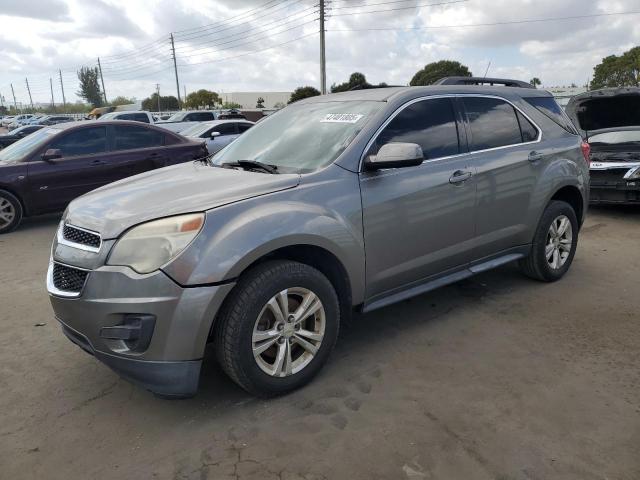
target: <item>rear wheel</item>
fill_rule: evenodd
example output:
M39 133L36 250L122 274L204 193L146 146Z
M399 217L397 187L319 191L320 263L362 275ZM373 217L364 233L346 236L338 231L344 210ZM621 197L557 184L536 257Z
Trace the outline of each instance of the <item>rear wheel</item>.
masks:
M327 278L317 270L307 265L289 261L271 261L258 266L243 275L223 307L216 325L216 352L221 366L230 377L243 388L254 395L263 396L279 395L300 387L309 382L325 363L337 339L340 318L338 300L335 290Z
M562 201L552 201L547 207L543 214L536 231L530 255L519 263L522 271L529 277L542 281L551 282L560 279L568 271L575 254L578 238L578 224L575 212L570 205Z
M23 215L23 211L21 203L15 196L8 192L0 190L0 234L8 233L16 228L21 222Z

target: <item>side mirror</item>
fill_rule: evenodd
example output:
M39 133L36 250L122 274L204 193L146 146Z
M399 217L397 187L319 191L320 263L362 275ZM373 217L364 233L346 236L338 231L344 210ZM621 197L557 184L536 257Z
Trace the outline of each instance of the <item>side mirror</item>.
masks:
M377 155L372 155L367 158L365 162L365 167L369 170L376 170L386 168L400 168L420 165L424 159L422 148L418 144L410 143L389 143L382 146L379 150Z
M53 160L57 159L62 158L62 151L58 149L49 149L43 153L41 157L43 161L51 162Z
M211 131L210 137L213 139L221 135L221 133L217 131L213 131L212 133Z

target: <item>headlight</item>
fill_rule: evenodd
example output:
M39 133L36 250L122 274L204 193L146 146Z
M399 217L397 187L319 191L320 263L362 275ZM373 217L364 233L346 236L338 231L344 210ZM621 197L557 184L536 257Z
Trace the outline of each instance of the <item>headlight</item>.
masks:
M107 265L122 265L130 267L139 273L149 273L158 269L182 252L199 233L204 222L204 214L189 214L162 219L142 224L130 230L118 240L107 261Z

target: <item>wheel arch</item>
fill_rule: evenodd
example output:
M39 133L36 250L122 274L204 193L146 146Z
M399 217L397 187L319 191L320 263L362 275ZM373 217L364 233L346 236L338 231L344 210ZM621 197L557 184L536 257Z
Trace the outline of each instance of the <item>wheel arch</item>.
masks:
M16 198L19 202L21 206L23 212L23 216L25 217L29 214L26 203L22 197L17 191L10 187L8 187L2 184L0 184L0 192L4 191L10 194Z
M579 188L573 185L565 185L555 191L555 192L551 197L549 201L558 200L568 203L573 209L576 214L579 224L581 227L584 220L585 205L583 196Z

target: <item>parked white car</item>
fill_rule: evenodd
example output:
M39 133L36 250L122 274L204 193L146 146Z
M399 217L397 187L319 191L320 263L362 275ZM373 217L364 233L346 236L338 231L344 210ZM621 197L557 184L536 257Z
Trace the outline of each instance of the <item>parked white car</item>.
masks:
M155 121L151 113L147 111L121 111L117 112L113 112L107 113L101 116L97 119L98 121L105 120L123 120L136 121L150 124L154 124Z
M8 127L9 124L12 123L15 117L15 116L11 115L13 116L6 116L2 119L1 124L2 127Z
M185 137L197 139L205 139L208 152L214 154L226 146L255 124L246 120L217 120L215 121L203 122L195 124L179 133Z
M179 133L191 126L208 121L212 121L216 119L216 115L214 111L206 110L202 110L200 111L182 111L174 113L167 121L160 121L156 122L157 126Z
M15 116L12 122L8 124L9 131L10 130L12 130L21 126L22 126L22 122L27 120L33 117L35 115L31 114L25 114L21 115Z

